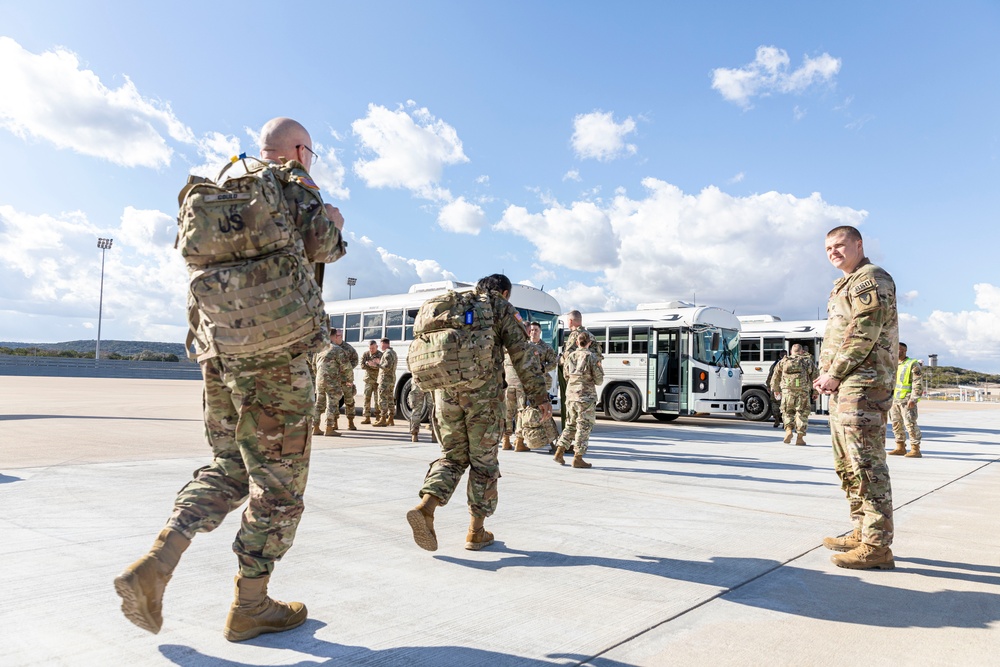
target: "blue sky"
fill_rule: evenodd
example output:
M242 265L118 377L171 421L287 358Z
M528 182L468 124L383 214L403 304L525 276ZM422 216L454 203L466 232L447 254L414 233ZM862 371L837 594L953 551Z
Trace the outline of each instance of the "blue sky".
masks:
M346 298L346 276L358 277L354 297L403 291L414 282L452 277L469 281L497 270L553 293L565 309L606 310L677 298L789 319L816 318L837 274L824 258L823 235L836 224L858 225L870 257L895 276L900 297L901 335L915 357L938 353L940 362L1000 373L1000 225L999 5L995 2L714 2L304 2L279 15L273 3L142 3L0 3L0 149L6 161L0 195L0 340L47 342L96 337L100 266L99 236L115 237L105 271L103 339L182 340L184 336L185 269L173 247L177 193L189 172L211 174L235 151L257 152L254 135L268 118L286 114L306 124L322 159L313 172L327 199L343 210L350 247L347 257L327 268L326 299Z

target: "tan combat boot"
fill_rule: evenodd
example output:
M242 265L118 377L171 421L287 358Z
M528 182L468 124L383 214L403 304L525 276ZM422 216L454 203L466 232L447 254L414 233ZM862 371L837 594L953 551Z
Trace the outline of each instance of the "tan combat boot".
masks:
M905 457L910 458L922 458L922 454L920 448L920 444L915 443L911 443L911 451L905 454Z
M139 627L155 634L159 632L162 626L162 600L164 591L182 554L190 544L190 540L178 531L164 528L159 534L149 552L127 568L114 582L115 590L122 599L121 609L127 619Z
M584 460L582 454L576 453L573 458L572 465L573 468L581 468L585 469L594 467L592 465Z
M829 549L836 551L845 552L853 550L861 545L861 534L859 530L855 529L848 535L837 537L827 537L823 539L823 546Z
M831 560L836 566L849 569L883 569L890 570L895 568L892 550L888 547L879 547L863 543L856 548L848 552L831 556Z
M394 418L394 414L390 414L385 425L390 427L395 426Z
M494 535L485 529L483 525L486 518L473 516L470 523L470 527L467 534L465 548L468 550L480 550L493 544L494 542Z
M321 421L317 420L315 421L314 426L312 434L315 435L321 435L324 433L323 432L320 426L320 422Z
M502 450L509 450L513 449L510 442L510 438L509 434L504 434L502 440Z
M386 420L384 419L380 416L376 422L371 426L376 427L386 427L387 425Z
M896 441L895 445L895 449L888 452L888 455L894 455L898 456L902 455L906 455L907 451L906 447L905 442Z
M434 525L434 509L440 505L440 500L436 497L429 494L425 494L418 505L413 509L407 512L406 518L411 528L415 543L422 548L429 551L437 551L438 545Z
M785 433L785 437L782 441L786 444L792 443L791 442L793 434L793 430L788 428L786 428Z
M412 431L411 432L411 442L417 442L419 441L418 432Z
M230 608L223 634L228 641L235 642L247 640L264 633L282 632L299 626L307 619L307 609L301 602L286 603L274 600L267 595L268 575L257 578L246 578L241 575L236 577L235 599Z
M324 433L325 436L341 436L340 431L336 430L335 425L331 425L329 418L328 418L326 427Z
M806 445L806 443L803 435L799 434L796 438L795 445L799 446Z
M516 435L515 442L514 451L519 452L526 452L531 451L524 443L524 438L520 435Z
M371 424L371 412L366 410L363 413L364 418L361 423L364 424Z
M358 430L354 423L355 415L351 414L347 416L348 430L352 431L356 431Z
M334 413L332 421L332 428L335 430L339 430L339 413ZM330 417L328 414L327 421L328 427L331 422Z
M561 465L565 465L564 455L566 450L566 447L559 445L556 449L553 460Z

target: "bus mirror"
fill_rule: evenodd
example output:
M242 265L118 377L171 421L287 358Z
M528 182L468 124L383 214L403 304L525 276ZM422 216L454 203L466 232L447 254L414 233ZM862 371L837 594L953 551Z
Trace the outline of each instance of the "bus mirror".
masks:
M714 332L712 336L711 347L712 351L720 351L720 336L718 332Z

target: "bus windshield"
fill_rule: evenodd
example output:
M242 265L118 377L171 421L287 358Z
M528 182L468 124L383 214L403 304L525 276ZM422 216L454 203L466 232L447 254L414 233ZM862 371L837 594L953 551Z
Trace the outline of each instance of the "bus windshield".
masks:
M731 368L739 367L739 332L735 330L709 327L702 330L692 332L692 357L697 361L710 365Z
M555 349L555 339L558 323L558 314L546 313L523 308L517 308L518 311L525 323L532 322L537 322L541 327L541 339Z

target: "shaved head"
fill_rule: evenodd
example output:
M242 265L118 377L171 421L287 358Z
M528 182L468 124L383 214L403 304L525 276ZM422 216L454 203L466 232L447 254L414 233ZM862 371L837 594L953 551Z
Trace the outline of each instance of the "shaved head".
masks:
M311 137L303 125L291 118L279 117L269 121L262 127L260 135L261 157L268 159L282 158L287 159L295 159L298 145L312 146Z

